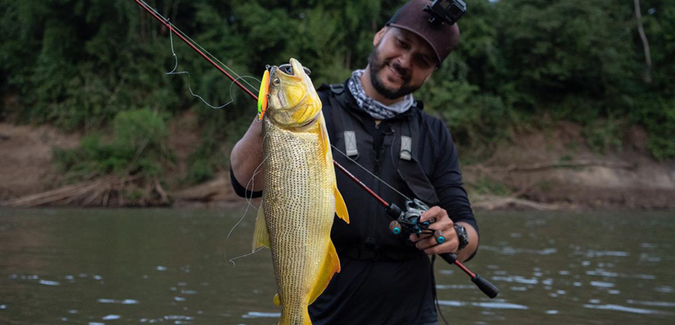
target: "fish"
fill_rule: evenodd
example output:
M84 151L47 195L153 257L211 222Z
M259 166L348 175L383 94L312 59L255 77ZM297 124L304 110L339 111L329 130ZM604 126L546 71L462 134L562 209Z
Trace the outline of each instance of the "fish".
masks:
M273 300L275 304L282 307L278 325L307 325L312 323L307 309L326 288L334 274L341 271L340 261L330 235L335 215L349 224L349 217L346 205L337 187L332 155L321 103L307 71L298 60L291 58L289 63L269 68L264 75L260 93L265 98L258 103L263 125L263 170L264 184L262 200L256 220L253 243L253 252L264 246L271 250L273 267L278 290Z

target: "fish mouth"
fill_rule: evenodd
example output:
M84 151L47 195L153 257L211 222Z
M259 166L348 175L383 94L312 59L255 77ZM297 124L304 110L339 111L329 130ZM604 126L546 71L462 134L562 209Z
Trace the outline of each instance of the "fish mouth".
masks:
M282 64L278 66L271 66L267 65L265 69L269 71L270 75L273 75L275 72L279 72L283 73L288 76L295 76L295 72L291 63L285 63L287 64ZM308 68L303 66L304 73L309 76L311 74L311 70Z
M289 63L285 64L283 64L277 67L278 70L290 76L295 76L292 65ZM306 67L303 66L304 73L309 76L311 74L311 70Z

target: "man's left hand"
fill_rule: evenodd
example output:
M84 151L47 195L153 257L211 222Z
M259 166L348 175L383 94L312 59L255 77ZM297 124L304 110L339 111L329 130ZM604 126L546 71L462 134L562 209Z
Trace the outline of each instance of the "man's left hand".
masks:
M438 206L433 206L422 214L420 218L420 222L434 220L436 221L430 224L429 229L433 231L437 235L427 234L418 235L416 234L411 234L410 239L418 249L424 250L425 253L429 255L444 253L456 253L459 246L459 240L455 231L453 222L449 217L446 210L441 208ZM439 244L435 236L438 235L442 235L445 239L444 243Z

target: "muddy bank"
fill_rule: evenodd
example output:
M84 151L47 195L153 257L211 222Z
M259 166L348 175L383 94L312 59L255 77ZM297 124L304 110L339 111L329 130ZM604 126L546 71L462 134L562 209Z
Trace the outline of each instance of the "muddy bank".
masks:
M479 163L463 166L464 179L475 209L536 209L540 210L573 209L662 209L675 210L675 161L656 162L646 153L646 137L640 129L628 130L624 150L602 154L595 153L586 146L579 126L569 123L560 123L552 130L523 132L515 136L513 141L500 147L491 158ZM83 201L69 200L48 200L53 193L66 193L62 177L53 166L51 154L52 147L71 148L77 146L81 137L77 134L67 135L47 126L15 126L10 123L0 123L0 201L6 206L20 206L17 202L31 202L25 198L42 197L41 205L82 205ZM178 126L168 142L178 159L177 167L165 181L170 185L162 199L163 204L174 206L224 206L244 203L231 190L226 165L214 180L194 186L182 187L176 180L185 174L185 161L199 138L192 116L186 116L173 123Z

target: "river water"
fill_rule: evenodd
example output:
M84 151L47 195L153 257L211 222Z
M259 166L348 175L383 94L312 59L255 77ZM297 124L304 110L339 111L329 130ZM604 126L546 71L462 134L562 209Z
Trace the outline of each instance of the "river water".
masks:
M146 209L101 210L71 209L0 210L0 324L119 324L123 323L204 324L276 324L280 310L272 304L275 286L268 249L237 259L234 266L229 260L250 252L254 213L252 209L228 238L228 233L245 212L243 207L211 210ZM480 212L478 216L481 228L482 241L479 254L467 266L499 287L500 295L491 300L476 289L464 273L439 259L435 264L440 309L450 324L675 324L675 214L671 212L572 213L568 212Z

